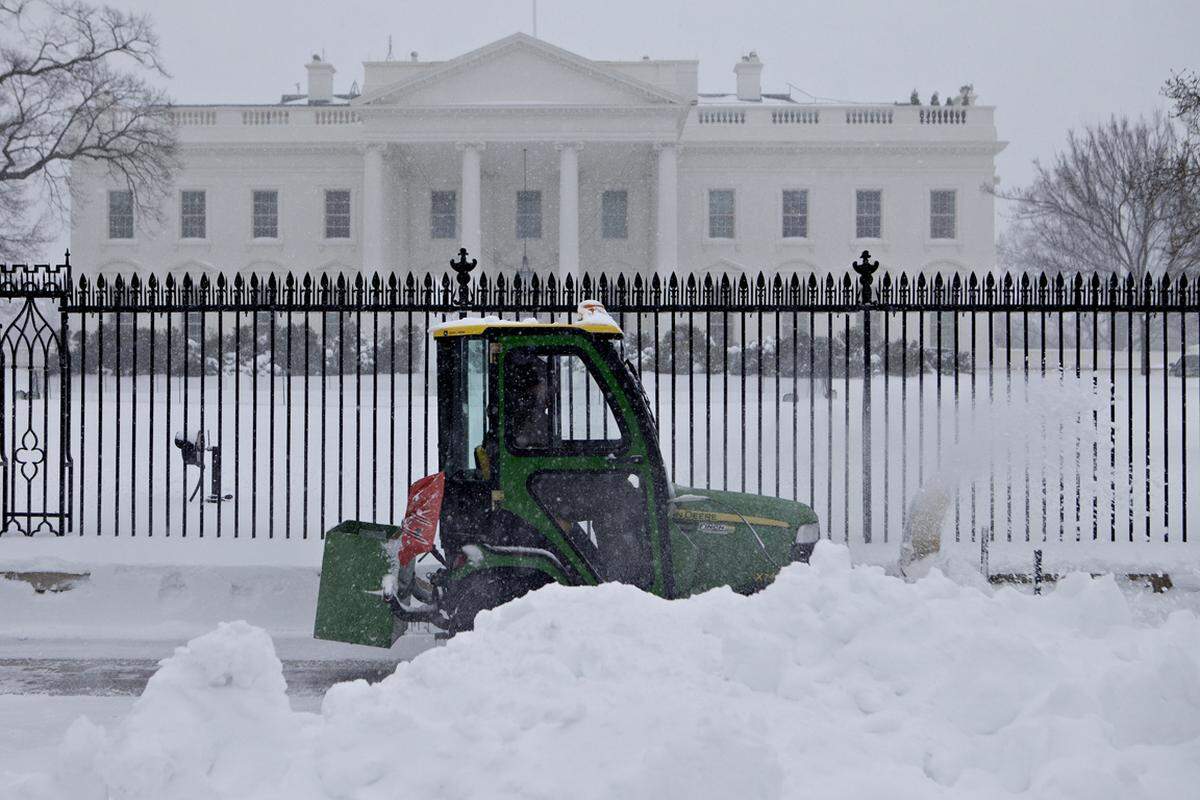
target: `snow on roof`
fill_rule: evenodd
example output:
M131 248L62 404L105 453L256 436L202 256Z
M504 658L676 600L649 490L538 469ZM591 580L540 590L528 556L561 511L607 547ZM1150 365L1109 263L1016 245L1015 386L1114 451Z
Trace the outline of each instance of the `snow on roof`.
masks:
M292 106L307 106L311 105L326 106L348 106L355 95L346 94L334 95L334 100L325 102L311 104L309 103L307 94L286 94L281 96L281 99L278 105Z
M736 93L699 93L697 96L699 105L728 105L732 104L745 105L800 105L787 94L777 93L763 93L761 101L745 100L739 99Z
M514 320L505 320L495 316L477 317L470 317L442 322L430 328L434 337L478 335L492 328L543 328L551 330L558 329L574 329L596 334L605 334L622 335L622 329L606 312L590 314L586 320L574 322L548 323L531 318L518 321Z

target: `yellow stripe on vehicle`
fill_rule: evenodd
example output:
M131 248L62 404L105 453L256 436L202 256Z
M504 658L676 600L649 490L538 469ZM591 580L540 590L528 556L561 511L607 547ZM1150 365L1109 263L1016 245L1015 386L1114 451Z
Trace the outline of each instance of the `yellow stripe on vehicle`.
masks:
M754 516L741 516L729 513L698 511L687 509L678 509L671 512L671 517L675 519L698 522L705 521L740 523L770 527L790 528L791 526L788 522L780 520Z

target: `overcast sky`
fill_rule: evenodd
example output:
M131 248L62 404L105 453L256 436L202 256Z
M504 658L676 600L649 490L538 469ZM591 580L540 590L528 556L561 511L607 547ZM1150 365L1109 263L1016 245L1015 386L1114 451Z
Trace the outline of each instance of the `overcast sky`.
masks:
M855 101L905 101L915 86L925 99L934 89L945 95L973 82L981 103L997 106L998 135L1010 144L997 160L1003 187L1027 182L1032 158L1050 156L1069 128L1101 119L1112 113L1147 114L1166 106L1159 89L1173 69L1200 68L1200 2L1196 0L1008 0L869 2L850 0L766 2L762 0L538 0L538 36L591 59L637 59L642 57L700 60L700 91L733 91L735 60L753 48L764 62L764 90L786 91L788 82L816 96ZM177 102L270 102L305 82L304 62L316 51L337 66L336 90L362 79L362 60L384 58L390 33L397 59L416 49L422 59L448 59L518 30L531 33L533 0L140 0L116 5L152 12L172 78L169 91Z
M1067 129L1118 112L1138 114L1165 107L1158 89L1174 68L1200 68L1200 3L1195 0L1009 0L870 2L851 0L766 2L751 0L605 0L592 2L538 0L538 34L543 39L587 57L601 59L698 58L701 91L732 91L732 66L742 53L755 48L765 63L764 89L785 91L789 82L815 95L846 100L905 100L915 86L925 99L934 89L946 94L971 81L983 103L997 106L998 134L1010 143L998 162L1005 185L1027 180L1031 158L1051 153ZM303 65L312 53L322 51L336 67L339 91L362 76L362 60L384 58L390 33L398 59L416 49L422 59L447 59L518 30L531 32L531 0L210 0L162 0L129 4L152 12L162 38L162 49L173 77L170 90L178 102L269 102L305 79Z

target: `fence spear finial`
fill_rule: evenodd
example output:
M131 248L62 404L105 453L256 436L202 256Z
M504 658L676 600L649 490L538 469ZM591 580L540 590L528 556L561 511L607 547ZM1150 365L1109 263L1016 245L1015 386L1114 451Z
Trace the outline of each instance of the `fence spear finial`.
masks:
M460 317L466 317L466 309L469 304L469 295L470 273L477 265L477 259L468 259L468 250L464 247L459 250L457 261L452 259L449 264L456 273L459 290L458 304L461 310Z
M873 280L873 276L880 266L878 260L872 261L868 250L864 250L861 255L860 260L851 264L852 268L859 277L859 281L862 291L862 303L871 304L871 287Z

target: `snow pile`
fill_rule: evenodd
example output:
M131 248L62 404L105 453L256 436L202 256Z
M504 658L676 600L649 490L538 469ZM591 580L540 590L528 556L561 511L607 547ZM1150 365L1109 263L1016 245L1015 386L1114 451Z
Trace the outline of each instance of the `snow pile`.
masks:
M302 746L301 734L294 722L279 661L267 633L244 622L222 623L215 632L199 637L164 660L130 714L111 737L83 717L72 725L65 738L61 796L132 798L262 797L275 790L291 758Z
M347 683L329 690L319 716L289 711L278 664L267 637L243 624L225 625L169 658L127 720L109 732L78 722L63 746L64 767L56 776L23 783L22 797L205 798L561 797L587 798L958 797L1134 798L1192 796L1200 780L1200 622L1190 610L1139 622L1114 580L1071 576L1043 597L957 585L937 571L908 584L872 567L851 568L845 548L821 543L810 566L792 565L765 592L747 598L722 590L670 603L618 584L591 589L546 588L480 618L477 630L402 665L381 684Z

